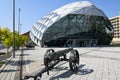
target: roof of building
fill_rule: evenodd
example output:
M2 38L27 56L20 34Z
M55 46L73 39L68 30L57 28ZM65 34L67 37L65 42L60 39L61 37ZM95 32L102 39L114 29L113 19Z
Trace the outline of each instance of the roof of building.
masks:
M116 16L114 16L108 19L112 20L110 19L120 18L120 15Z
M71 14L80 14L93 15L101 16L106 17L106 15L98 8L93 4L87 1L80 1L78 2L73 2L69 4L63 6L52 12L52 13L56 13L62 15L60 16L64 15L63 16L70 13Z

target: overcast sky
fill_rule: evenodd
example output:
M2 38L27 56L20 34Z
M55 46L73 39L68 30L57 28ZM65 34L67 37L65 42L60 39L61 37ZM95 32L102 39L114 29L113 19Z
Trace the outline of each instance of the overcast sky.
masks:
M82 0L16 0L16 24L15 22L16 26L16 30L18 30L18 11L20 7L21 9L20 15L21 13L20 20L21 24L22 24L20 29L21 33L24 33L30 30L30 29L36 21L37 21L44 16L48 15L50 12L66 4L73 2L80 1L84 1ZM13 18L13 0L0 0L0 26L5 27L7 26L12 31L13 24L12 20L13 22L12 16ZM90 2L92 3L102 10L107 16L109 18L114 17L112 16L116 16L120 14L120 0L85 0Z

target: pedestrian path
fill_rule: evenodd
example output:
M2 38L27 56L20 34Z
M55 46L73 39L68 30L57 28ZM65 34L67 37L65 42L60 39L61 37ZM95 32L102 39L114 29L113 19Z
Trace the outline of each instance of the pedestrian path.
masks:
M18 70L19 58L18 54L19 56L19 52L15 53L18 55L14 58L10 57L12 58L8 59L8 62L0 68L0 80L14 80L17 72ZM18 78L18 80L19 80L19 79Z

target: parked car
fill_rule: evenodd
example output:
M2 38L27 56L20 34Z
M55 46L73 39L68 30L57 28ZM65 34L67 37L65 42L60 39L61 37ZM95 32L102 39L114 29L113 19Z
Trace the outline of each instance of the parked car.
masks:
M26 46L27 49L35 49L35 47L36 45L32 42L31 41L27 43Z

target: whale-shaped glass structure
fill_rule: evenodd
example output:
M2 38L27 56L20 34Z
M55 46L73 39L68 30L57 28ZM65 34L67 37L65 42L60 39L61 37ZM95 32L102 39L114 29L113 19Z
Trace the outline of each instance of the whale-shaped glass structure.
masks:
M59 8L54 11L53 11L46 16L45 16L36 22L32 27L30 31L30 37L33 42L42 47L42 46L46 45L47 46L78 46L76 47L83 46L87 46L104 45L108 45L111 43L113 36L113 28L108 18L107 17L101 10L91 3L87 1L78 1L80 2L76 2L70 3Z

